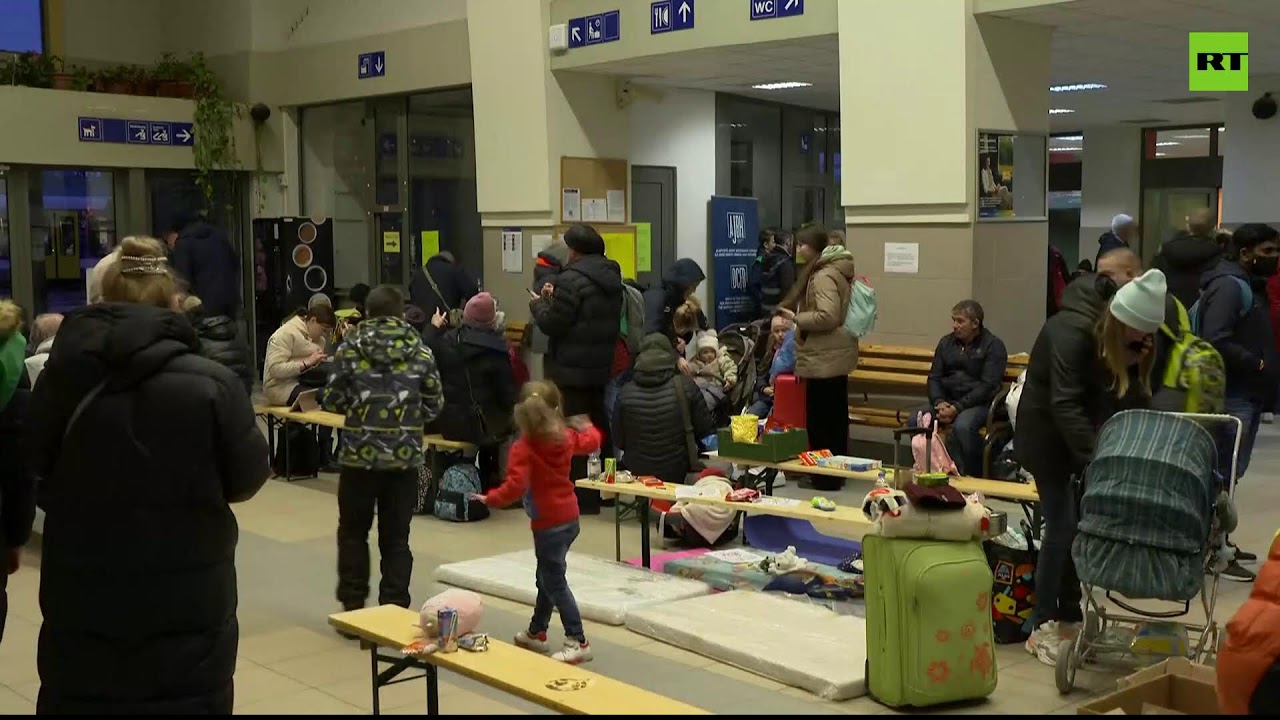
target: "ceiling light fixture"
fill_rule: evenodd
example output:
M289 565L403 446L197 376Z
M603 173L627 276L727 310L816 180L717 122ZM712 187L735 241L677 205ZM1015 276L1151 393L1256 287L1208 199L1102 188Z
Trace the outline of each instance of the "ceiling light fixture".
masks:
M1052 152L1078 152L1082 151L1082 147L1051 147L1050 150Z
M1176 141L1163 141L1155 143L1157 147L1166 147L1177 146L1182 144Z
M766 83L753 85L751 89L762 90L779 90L799 88L812 87L812 83L791 81L784 82Z
M1201 135L1181 135L1173 136L1177 139L1208 139L1209 136L1206 134Z
M1049 86L1050 92L1057 93L1085 91L1102 90L1107 88L1107 85L1098 83L1082 83L1078 84L1070 84Z
M1051 115L1065 114L1074 113L1075 111L1071 109L1059 108L1052 108L1047 112Z
M1164 152L1157 152L1155 157L1164 157L1168 154Z
M1051 137L1051 141L1072 142L1079 142L1085 140L1083 135L1056 135Z

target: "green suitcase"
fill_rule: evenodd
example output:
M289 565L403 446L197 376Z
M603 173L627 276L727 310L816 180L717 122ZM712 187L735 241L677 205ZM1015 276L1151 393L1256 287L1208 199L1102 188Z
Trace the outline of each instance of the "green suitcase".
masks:
M980 542L952 542L867 536L862 546L865 575L865 598L868 641L866 679L869 696L889 707L925 707L988 697L998 685L991 608L993 577Z

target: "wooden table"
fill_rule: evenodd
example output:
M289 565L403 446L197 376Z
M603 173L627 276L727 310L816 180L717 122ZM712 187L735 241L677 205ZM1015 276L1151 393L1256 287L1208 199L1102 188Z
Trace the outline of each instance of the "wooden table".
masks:
M380 688L392 684L425 677L427 688L427 715L439 715L438 669L445 669L562 714L707 715L707 711L581 668L565 664L490 637L488 652L462 651L418 656L384 655L378 651L383 646L398 651L420 638L419 612L389 605L330 615L329 622L333 627L358 637L371 653L371 671L374 715L380 714ZM395 679L407 669L422 669L425 675L401 679ZM391 666L381 671L382 664Z

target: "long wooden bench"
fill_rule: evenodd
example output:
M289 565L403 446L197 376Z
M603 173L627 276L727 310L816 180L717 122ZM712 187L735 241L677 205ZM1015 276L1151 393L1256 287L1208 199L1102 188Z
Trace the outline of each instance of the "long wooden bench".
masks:
M417 656L382 654L380 647L398 651L420 639L419 612L394 606L383 606L330 615L329 624L341 631L356 636L371 653L372 712L380 715L380 689L388 684L425 678L428 715L440 715L438 671L444 669L561 714L602 715L610 714L649 715L708 715L707 711L578 667L565 664L490 637L487 652L458 651ZM409 668L424 671L422 676L396 679Z

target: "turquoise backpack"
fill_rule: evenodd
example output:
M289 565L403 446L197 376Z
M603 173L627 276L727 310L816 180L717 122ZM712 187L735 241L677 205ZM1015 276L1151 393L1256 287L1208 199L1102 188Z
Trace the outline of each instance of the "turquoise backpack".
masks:
M874 331L877 315L877 305L875 292L868 279L860 276L856 278L851 285L850 298L843 325L847 331L857 338L865 337Z

